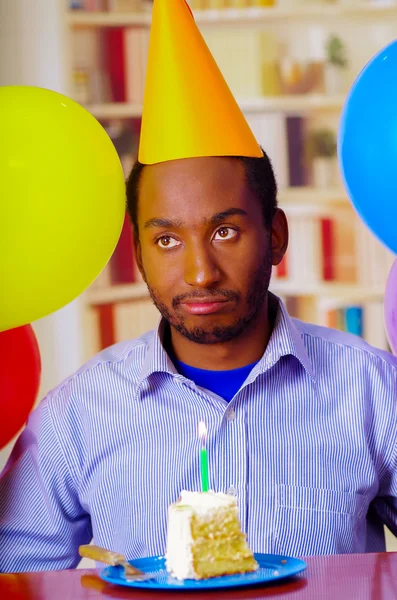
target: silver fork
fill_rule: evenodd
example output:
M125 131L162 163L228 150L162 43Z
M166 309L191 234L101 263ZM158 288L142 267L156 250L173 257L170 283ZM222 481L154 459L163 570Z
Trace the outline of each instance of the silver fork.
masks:
M122 566L124 569L124 576L127 581L143 581L151 579L157 574L155 573L145 573L128 563L124 555L109 550L95 545L81 545L79 548L79 552L80 556L87 558L113 566Z

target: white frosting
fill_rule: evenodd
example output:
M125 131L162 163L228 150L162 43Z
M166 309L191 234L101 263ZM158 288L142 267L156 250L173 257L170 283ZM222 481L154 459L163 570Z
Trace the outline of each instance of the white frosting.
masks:
M191 548L193 540L191 534L190 520L191 514L191 510L177 510L174 505L169 506L168 523L168 529L166 559L166 567L168 572L173 576L180 580L189 579L195 579L196 577L193 567L192 554Z
M216 493L212 491L206 492L200 492L182 491L180 495L180 500L178 504L190 507L196 514L205 515L210 511L229 506L233 507L237 506L237 499L234 497L220 492Z
M166 567L168 572L173 576L180 580L197 578L193 568L192 553L191 549L193 541L191 534L191 520L192 514L206 515L212 511L227 506L237 506L237 501L234 497L221 493L216 493L212 491L203 493L199 492L182 491L179 502L170 506L168 514L168 526L166 560Z

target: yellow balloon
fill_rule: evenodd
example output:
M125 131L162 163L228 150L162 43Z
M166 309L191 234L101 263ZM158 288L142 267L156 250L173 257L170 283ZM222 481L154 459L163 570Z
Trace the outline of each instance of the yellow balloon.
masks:
M40 88L20 86L0 86L0 332L29 323L55 311L72 301L90 285L106 265L114 250L120 235L125 212L125 185L122 167L112 142L104 129L92 115L77 103L58 93Z

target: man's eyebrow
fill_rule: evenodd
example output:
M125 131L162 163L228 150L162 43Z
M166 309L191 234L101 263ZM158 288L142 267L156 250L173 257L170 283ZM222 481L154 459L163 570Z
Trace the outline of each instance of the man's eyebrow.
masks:
M219 213L218 213L209 219L209 224L215 225L223 221L228 218L228 217L237 215L244 216L248 216L248 212L244 210L239 208L231 208L227 210Z
M238 208L231 208L216 214L209 219L205 220L205 224L215 225L222 222L229 217L237 215L243 216L247 216L248 214L245 210ZM178 220L177 221L163 218L152 218L145 222L144 229L153 227L162 228L183 228L184 224L182 221Z
M183 226L183 223L180 221L173 221L168 219L162 218L152 218L145 222L144 226L145 230L147 228L155 227L162 228L179 228Z

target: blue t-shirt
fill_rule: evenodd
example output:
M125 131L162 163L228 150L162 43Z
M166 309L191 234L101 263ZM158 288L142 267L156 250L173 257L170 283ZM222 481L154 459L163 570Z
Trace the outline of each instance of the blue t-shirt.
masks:
M187 378L195 382L199 386L215 393L229 402L240 388L258 361L243 367L231 370L215 371L195 368L184 363L171 356L177 371Z

